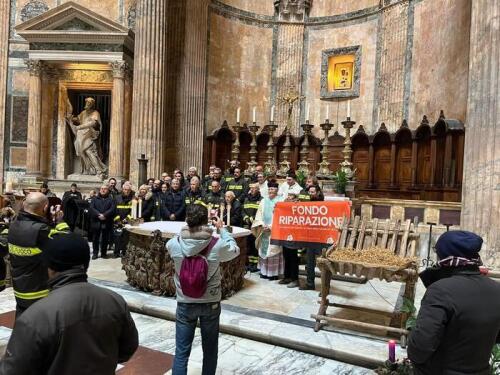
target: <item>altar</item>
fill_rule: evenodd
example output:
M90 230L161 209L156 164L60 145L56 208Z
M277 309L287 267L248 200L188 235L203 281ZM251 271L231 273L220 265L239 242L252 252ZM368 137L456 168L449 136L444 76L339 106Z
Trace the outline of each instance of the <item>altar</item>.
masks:
M180 232L182 227L187 224L184 222L150 222L137 225L125 227L129 238L126 254L122 259L122 266L126 274L128 283L135 288L157 295L175 296L176 290L174 280L174 263L165 247L167 241ZM233 235L240 249L240 255L231 261L220 264L222 281L221 286L223 298L227 298L242 289L246 270L246 237L250 234L249 230L233 226Z

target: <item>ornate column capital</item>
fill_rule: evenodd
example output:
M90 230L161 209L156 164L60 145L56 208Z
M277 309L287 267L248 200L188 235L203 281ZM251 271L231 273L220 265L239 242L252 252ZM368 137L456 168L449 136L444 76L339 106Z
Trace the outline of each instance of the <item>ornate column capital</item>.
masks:
M56 68L52 66L44 66L43 69L43 78L47 79L48 80L54 80L58 79L60 75L60 71Z
M114 78L119 78L123 79L124 78L128 75L129 67L127 63L123 61L114 61L109 63L112 69L113 77Z
M307 13L308 15L312 5L312 0L275 0L274 3L275 9L279 16L279 19L285 21L303 21Z
M25 59L25 63L27 66L29 73L34 76L39 76L42 74L44 66L43 62L39 60L31 59Z

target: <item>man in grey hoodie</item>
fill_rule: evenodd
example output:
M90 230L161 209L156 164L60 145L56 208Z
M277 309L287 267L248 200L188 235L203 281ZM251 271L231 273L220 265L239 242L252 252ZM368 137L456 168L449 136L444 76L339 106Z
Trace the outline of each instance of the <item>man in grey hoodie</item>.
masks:
M223 222L219 220L215 221L214 225L220 232L220 236L206 256L208 267L207 287L203 296L199 298L191 298L183 293L179 277L182 263L185 258L197 255L206 250L212 240L214 228L207 225L208 219L208 213L207 208L201 205L189 205L186 212L186 218L187 226L182 229L181 234L168 241L166 247L175 264L175 280L177 297L176 324L176 349L172 375L182 375L187 374L187 366L197 323L199 318L202 338L203 360L202 375L214 375L217 367L219 324L221 309L220 303L221 299L221 284L220 263L230 261L238 256L240 250L234 239L223 226Z

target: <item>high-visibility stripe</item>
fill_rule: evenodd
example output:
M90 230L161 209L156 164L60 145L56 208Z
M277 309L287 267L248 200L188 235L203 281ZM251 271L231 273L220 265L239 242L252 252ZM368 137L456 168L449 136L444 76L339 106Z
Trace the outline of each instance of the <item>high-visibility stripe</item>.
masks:
M229 185L227 190L242 190L243 188L243 186L241 185Z
M1 235L7 235L9 232L8 228L7 228L3 230L0 234Z
M132 207L131 204L125 204L127 205L123 204L125 205L117 205L116 208L119 209L128 209Z
M114 221L119 221L120 220L120 216L118 214L116 217L115 215Z
M28 300L39 299L45 297L49 294L49 289L39 291L35 292L27 292L25 293L14 290L14 293L15 297L22 299Z
M244 206L245 210L247 208L252 208L257 209L259 208L259 204L257 203L245 203Z
M0 280L0 287L7 285L6 284L6 280Z
M55 230L58 231L66 231L70 229L68 224L64 222L62 222L60 223L55 226Z
M37 255L42 253L41 249L34 247L24 247L11 244L9 244L9 253L13 255L22 256L32 256Z

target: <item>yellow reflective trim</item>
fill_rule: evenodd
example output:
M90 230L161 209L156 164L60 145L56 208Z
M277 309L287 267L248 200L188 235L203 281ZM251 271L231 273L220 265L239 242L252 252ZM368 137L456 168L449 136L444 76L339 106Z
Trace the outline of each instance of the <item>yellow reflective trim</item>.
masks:
M125 204L123 205L117 205L116 208L119 209L127 209L131 208L131 204Z
M14 290L14 294L17 298L29 300L38 299L45 297L49 294L49 290L48 289L35 292L30 292L24 293Z
M0 233L1 235L5 235L9 233L9 231L7 227L6 229L5 229Z
M7 285L6 284L6 280L0 280L0 287Z
M42 253L42 252L39 248L31 247L24 247L11 244L9 244L9 253L14 255L21 256L32 256L37 255Z
M60 223L55 226L56 231L62 231L67 230L69 229L69 225L67 223L63 222Z
M120 220L120 216L118 214L116 217L115 215L114 221L116 221Z
M242 190L243 188L243 186L241 185L229 185L228 188L228 190Z
M259 204L257 203L245 203L244 206L245 210L247 208L252 208L257 209L259 208Z

